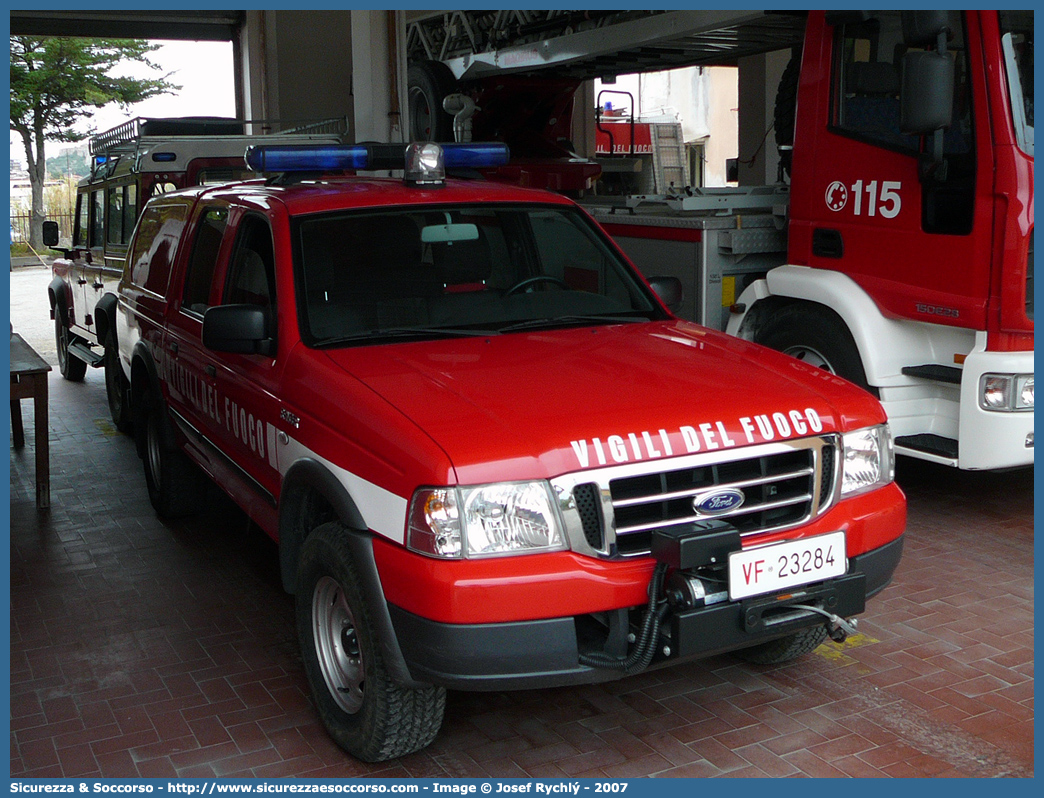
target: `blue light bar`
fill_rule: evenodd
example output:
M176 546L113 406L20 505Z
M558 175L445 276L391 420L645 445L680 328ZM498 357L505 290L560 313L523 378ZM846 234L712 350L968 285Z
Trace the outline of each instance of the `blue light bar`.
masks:
M398 170L404 168L406 144L375 144L371 145L263 145L246 148L245 159L248 168L256 172L316 172L350 170ZM507 163L510 155L507 145L500 143L441 144L446 168L474 168L499 166Z
M155 162L173 162L177 160L177 154L173 152L157 152L152 154L152 160Z
M444 152L444 160L446 168L462 168L469 167L473 168L501 166L508 162L510 155L508 145L501 143L449 143L441 145Z
M245 160L249 169L258 172L288 172L307 171L311 172L334 171L349 169L365 169L370 159L367 146L331 145L273 145L271 146L252 146L246 149Z

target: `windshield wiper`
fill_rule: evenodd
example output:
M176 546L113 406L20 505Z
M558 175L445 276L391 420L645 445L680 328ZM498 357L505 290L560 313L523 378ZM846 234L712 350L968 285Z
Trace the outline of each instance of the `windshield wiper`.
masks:
M436 327L402 327L366 331L343 336L323 339L315 343L320 347L331 345L365 342L377 342L386 338L398 339L415 337L419 338L442 337L450 338L479 337L499 334L497 330Z
M499 328L499 333L506 333L519 331L575 325L596 324L632 323L636 322L649 321L649 317L644 315L634 316L626 316L607 314L584 314L582 315L564 315L560 316L525 320L513 323Z

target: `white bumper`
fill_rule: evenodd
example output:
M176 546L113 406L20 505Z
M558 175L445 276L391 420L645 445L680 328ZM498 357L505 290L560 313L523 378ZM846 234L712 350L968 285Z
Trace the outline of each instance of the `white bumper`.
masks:
M1033 410L1008 412L984 410L980 405L979 398L981 378L983 374L1034 374L1034 352L989 352L980 350L986 336L980 333L975 351L969 354L964 364L961 383L959 428L960 440L959 468L970 470L998 469L1034 465L1033 445L1034 415Z

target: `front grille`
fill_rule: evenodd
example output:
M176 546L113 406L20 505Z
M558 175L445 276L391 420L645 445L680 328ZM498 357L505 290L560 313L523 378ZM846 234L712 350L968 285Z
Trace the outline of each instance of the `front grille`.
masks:
M582 538L593 554L605 556L637 556L649 553L653 530L714 518L724 519L745 536L797 526L814 517L831 503L836 480L837 442L833 435L731 451L616 466L555 480L559 495L572 497L566 505L567 526L574 526L574 540ZM744 500L740 506L712 515L696 510L701 499L724 491L741 491Z
M815 485L815 464L811 449L781 454L613 480L610 487L616 522L616 538L619 553L624 554L649 551L651 530L706 519L694 510L694 497L711 489L738 488L746 498L741 507L715 516L727 520L743 534L798 523L808 515Z

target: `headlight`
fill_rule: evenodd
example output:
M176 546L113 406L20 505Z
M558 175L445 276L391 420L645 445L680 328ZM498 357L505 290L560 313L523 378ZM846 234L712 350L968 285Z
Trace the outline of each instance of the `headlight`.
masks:
M860 493L891 483L894 478L894 458L890 430L886 424L853 432L842 436L843 453L843 472L841 493L843 497Z
M424 488L416 492L410 506L407 546L415 551L441 558L472 558L565 550L567 545L555 512L549 485L545 482L522 482L451 488Z
M984 374L980 380L979 403L983 410L1007 412L1018 411L1032 411L1034 407L1034 374Z

